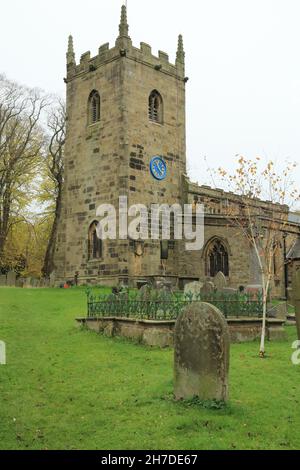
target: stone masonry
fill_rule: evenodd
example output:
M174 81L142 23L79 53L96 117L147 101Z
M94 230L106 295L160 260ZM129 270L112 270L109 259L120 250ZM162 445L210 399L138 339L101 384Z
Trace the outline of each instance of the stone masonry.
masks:
M67 91L67 130L65 152L65 180L63 193L62 212L58 233L55 258L56 283L72 280L77 272L79 284L134 285L147 281L164 278L181 289L188 282L212 280L209 270L209 256L211 243L218 241L225 264L222 268L229 287L258 283L257 267L253 252L247 243L225 219L222 212L226 204L236 203L236 196L231 193L192 183L186 176L186 151L185 94L187 79L185 73L185 56L182 37L179 37L175 64L170 62L168 54L161 51L155 56L148 44L142 42L138 48L134 46L129 35L126 7L122 6L119 34L113 47L106 43L100 46L98 53L94 58L88 51L82 55L79 63L76 62L72 36L70 35L67 56L67 75L65 80ZM205 247L197 252L186 252L182 242L171 241L167 243L168 256L162 258L160 241L107 240L103 241L101 256L90 256L89 245L89 229L96 220L96 208L102 204L112 204L118 209L120 196L127 196L129 205L142 203L150 207L154 203L170 205L199 202L205 205ZM167 178L163 181L154 180L149 170L150 161L155 156L161 156L167 165ZM163 117L161 123L149 119L149 96L156 90L162 98L161 110ZM89 98L94 91L100 96L99 120L89 122ZM278 296L283 296L285 289L284 270L279 270L273 290ZM287 224L284 231L289 233L286 242L289 249L292 245L300 227L295 224ZM283 252L278 259L279 264L283 264ZM286 207L278 207L279 211L288 211Z

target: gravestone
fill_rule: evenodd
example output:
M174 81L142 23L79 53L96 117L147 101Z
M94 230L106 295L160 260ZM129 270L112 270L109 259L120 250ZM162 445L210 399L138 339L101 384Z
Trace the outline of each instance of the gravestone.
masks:
M213 293L215 291L215 287L213 283L210 281L206 281L200 291L201 294L205 296L205 295Z
M16 287L21 288L23 288L24 283L24 279L22 278L18 278L16 281Z
M285 320L286 322L287 316L287 304L286 302L282 302L277 305L272 307L273 308L268 309L267 315L269 318L273 318Z
M227 280L225 276L222 272L218 272L214 278L214 284L217 290L217 291L221 291L223 289L227 286Z
M0 275L0 286L6 286L7 284L7 280L6 275Z
M49 282L50 288L54 288L55 287L56 277L54 270L50 275Z
M230 340L227 322L221 312L215 306L205 303L196 303L188 306L180 315L176 323L174 340L175 344L174 363L174 392L176 400L198 397L201 401L209 400L226 401L228 398L228 383Z
M144 285L148 285L148 282L145 280L137 280L136 282L136 286L139 291Z
M247 285L245 289L245 293L249 295L255 299L260 295L262 295L263 289L262 285L256 284L258 285L254 285L254 284L252 285Z
M154 289L160 290L172 293L173 287L172 282L168 281L164 279L159 279L161 280L156 280L154 284Z
M150 300L151 296L151 293L152 289L150 285L146 284L140 288L140 289L138 293L138 299L142 301L146 301Z
M238 294L238 289L230 288L226 287L222 289L222 293L224 293L226 295L234 295Z
M34 288L38 287L39 280L35 278L31 278L30 283L31 287Z
M123 287L121 287L119 291L118 296L120 302L124 302L124 303L129 301L129 290L127 288Z
M31 277L28 277L24 279L24 283L23 287L26 288L30 288L31 286Z
M2 341L0 341L0 365L5 365L6 363L6 346L4 342Z
M163 288L164 289L153 289L151 292L151 301L153 301L163 303L170 302L173 300L173 296L171 292L167 289Z
M292 285L292 292L295 308L295 312L297 328L299 342L300 340L300 267L299 265L299 269L295 271L293 278Z
M9 271L7 274L7 286L14 287L16 283L16 275L15 271Z
M201 290L203 286L203 283L199 282L193 282L185 285L184 290L184 294L189 297L192 297L193 300L197 300L200 298L201 294Z

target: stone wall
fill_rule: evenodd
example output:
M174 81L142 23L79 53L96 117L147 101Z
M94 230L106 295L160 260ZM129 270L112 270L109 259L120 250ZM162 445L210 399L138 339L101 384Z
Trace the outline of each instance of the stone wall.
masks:
M216 223L215 219L205 217L205 233L204 248L199 251L194 251L188 252L183 249L181 251L179 266L180 266L179 277L183 279L194 278L202 280L207 279L206 266L206 258L205 253L207 244L214 238L221 239L228 248L229 262L229 271L228 286L237 288L242 285L245 286L250 283L251 276L250 273L250 258L251 252L246 239L237 233L237 229L229 226L224 220Z
M179 262L179 277L183 279L198 279L202 281L207 277L206 266L207 259L205 255L206 248L210 242L215 237L222 241L227 250L229 257L229 269L228 286L236 288L250 284L261 284L259 268L253 248L237 226L225 214L230 206L232 215L238 208L239 198L236 194L222 190L196 184L187 179L184 184L185 188L185 198L188 203L192 204L196 202L204 205L205 215L204 248L198 252L186 252L182 246ZM275 205L265 201L253 200L253 210L264 212L271 209L278 213L278 219L287 221L278 226L278 232L281 239L281 247L276 255L276 262L274 280L271 287L273 297L280 298L285 298L284 246L285 242L287 251L292 247L299 234L299 225L288 221L288 206Z
M41 278L41 279L29 277L26 278L20 277L17 278L15 273L9 273L6 275L0 275L0 287L6 287L29 288L45 288L54 287L49 279L45 279Z
M222 239L228 247L229 257L229 270L228 286L236 288L243 285L260 283L252 249L238 233L237 229L229 224L224 214L227 204L235 205L238 197L232 193L192 183L186 176L186 83L183 45L180 39L178 44L176 62L172 65L167 54L161 51L155 56L148 44L141 43L139 47L134 46L129 36L126 10L123 5L120 33L114 45L102 44L94 58L88 51L81 56L80 62L76 63L72 40L70 40L67 58L67 127L65 151L65 179L62 202L62 213L59 225L55 261L58 284L74 278L74 273L79 272L79 284L99 284L110 286L122 283L134 286L140 281L154 278L165 277L179 287L190 280L205 280L206 273L205 249L195 252L185 252L184 242L169 242L169 258L161 261L160 250L160 241L151 240L139 243L129 240L104 241L102 259L88 259L88 233L90 225L96 220L96 208L103 203L109 203L118 208L119 196L127 196L129 205L142 203L149 207L154 203L170 205L199 202L205 205L205 244L215 237ZM156 89L163 99L163 123L150 121L148 113L149 94ZM157 181L150 175L149 166L152 156L162 156L168 166L167 177L164 181ZM88 120L88 99L93 89L100 93L100 120L90 126ZM278 256L278 271L272 291L278 298L285 295L284 283L283 253ZM287 249L292 243L300 226L288 222L283 229L287 234ZM287 216L288 207L276 205L275 209ZM266 212L269 206L268 202L256 201Z
M83 325L92 330L110 337L118 336L131 339L146 345L164 348L165 347L172 347L174 342L174 335L175 321L165 321L133 320L125 318L117 318L112 317L103 319L89 318L78 318L76 323ZM227 320L232 343L238 343L252 341L260 338L261 330L261 320L253 318L231 318ZM267 322L267 336L269 340L278 340L285 339L284 320L270 319Z
M118 209L118 198L122 195L127 195L129 205L140 203L148 205L155 203L173 204L182 200L181 189L181 175L186 172L185 129L185 86L183 58L174 64L169 63L168 55L160 51L157 57L152 54L151 47L144 43L138 48L134 47L128 35L128 26L123 11L121 30L125 33L119 36L114 47L110 48L108 44L101 45L97 56L91 57L89 52L82 55L80 63L76 65L72 49L68 53L67 94L67 110L68 122L65 152L65 178L62 217L59 226L55 262L58 281L72 279L76 271L80 272L79 283L111 285L131 280L131 284L144 277L167 275L177 278L177 254L173 248L168 260L164 265L160 260L160 241L149 241L137 250L135 244L128 240L104 241L102 259L88 260L88 228L96 218L96 208L103 203L111 203ZM150 121L148 114L149 96L154 89L162 95L164 116L162 124ZM98 90L101 99L100 121L88 126L87 113L88 98L92 90ZM168 164L168 177L163 183L156 180L150 175L149 164L154 155L161 155Z

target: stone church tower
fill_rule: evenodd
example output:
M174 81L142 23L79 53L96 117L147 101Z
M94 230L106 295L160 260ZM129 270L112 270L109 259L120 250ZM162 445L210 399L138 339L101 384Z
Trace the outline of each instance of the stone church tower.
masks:
M151 278L165 277L175 281L178 277L178 245L174 242L119 240L98 241L96 234L96 209L101 204L112 204L118 209L120 196L128 196L128 206L135 204L145 204L150 207L151 203L168 204L180 203L184 200L182 179L186 171L185 94L185 74L183 42L179 35L176 63L171 65L167 53L159 51L158 56L154 56L149 45L141 42L139 49L133 46L129 34L126 7L122 6L119 35L113 48L106 44L100 46L97 57L91 57L90 52L83 54L78 65L75 60L72 37L70 35L67 56L67 133L65 151L65 179L62 217L59 228L55 261L57 279L62 281L74 278L75 273L79 272L80 282L112 285L120 283L135 285ZM167 177L163 180L155 179L148 166L155 155L162 157L167 166Z

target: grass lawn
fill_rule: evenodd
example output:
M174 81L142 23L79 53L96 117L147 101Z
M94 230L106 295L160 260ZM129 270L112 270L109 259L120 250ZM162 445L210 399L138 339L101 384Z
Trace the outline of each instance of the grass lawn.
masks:
M268 359L258 359L258 343L233 345L231 350L230 403L225 409L206 409L196 404L176 403L172 397L172 377L173 351L152 349L121 340L105 338L75 326L74 318L85 314L85 290L35 290L0 288L0 339L6 342L8 364L0 367L0 449L256 449L300 449L300 367L291 364L292 343L296 339L296 328L289 327L289 342L267 344Z

